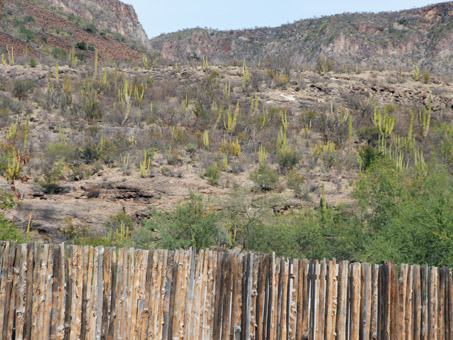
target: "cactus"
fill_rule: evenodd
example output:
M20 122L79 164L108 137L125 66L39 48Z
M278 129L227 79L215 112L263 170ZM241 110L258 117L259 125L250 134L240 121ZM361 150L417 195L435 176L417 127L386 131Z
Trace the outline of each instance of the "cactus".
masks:
M413 129L414 118L414 114L412 112L410 124L408 132L408 138L411 139L412 139Z
M25 126L24 141L23 147L25 151L27 150L28 146L29 127L29 123L30 119L29 120L29 115L27 115L26 124Z
M425 162L423 152L417 148L415 148L414 151L414 164L417 170L417 173L421 175L422 176L426 176L427 174L427 165Z
M145 90L146 86L143 84L139 85L136 85L134 88L134 98L136 102L137 106L137 107L141 107L141 105L143 101Z
M227 81L224 86L223 91L223 96L226 101L228 101L230 97L231 93L231 88L230 81Z
M266 148L262 145L260 145L259 148L259 162L260 166L264 166L266 164L267 158L267 153Z
M335 145L333 142L329 141L328 140L326 144L319 144L315 145L314 150L314 157L317 158L325 154L329 154L330 155L334 153L335 151Z
M269 114L268 109L266 106L264 109L262 120L261 127L264 128L266 123L268 120L268 116Z
M258 113L259 109L259 98L255 93L255 96L251 96L251 108L252 116L254 116Z
M246 61L244 57L243 61L242 72L243 73L242 78L242 89L245 90L247 86L247 84L249 80L249 74L248 69L246 65Z
M241 154L241 147L237 138L234 142L227 142L225 138L224 138L221 145L220 151L225 154L229 154L235 156L239 158Z
M304 130L303 128L305 138L309 139L308 138L310 137L312 129L312 121L310 120L308 125L305 125Z
M147 54L143 54L142 60L143 64L143 67L146 69L150 68L149 67L148 59L146 55Z
M203 136L203 144L205 148L205 149L209 149L209 133L206 129Z
M204 72L207 72L209 69L208 57L207 56L203 56L202 59L202 68Z
M14 64L14 49L12 45L10 50L8 45L5 47L7 48L8 58L9 64L12 65Z
M19 178L20 176L20 169L21 161L22 159L20 154L20 150L14 150L13 152L9 152L7 156L6 178L9 183L13 184L15 180Z
M281 117L281 119L282 127L285 132L286 133L288 126L287 114L287 110L285 109L280 111Z
M59 70L59 64L60 63L56 62L56 69L55 71L56 75L55 73L56 79L56 80L58 83L60 79Z
M431 97L429 97L428 112L427 111L425 107L422 112L421 114L420 112L420 120L422 128L423 137L426 138L429 132L431 116L432 111L431 104Z
M226 155L224 155L223 162L224 171L227 172L228 172L228 156Z
M78 61L78 57L77 57L75 52L75 48L72 48L72 49L68 56L68 61L71 65L71 67L75 69L77 67Z
M390 137L393 131L396 119L395 117L390 117L386 111L384 109L384 115L382 115L381 110L381 108L375 105L374 110L374 114L373 121L374 125L378 128L381 135L386 138Z
M144 152L144 157L143 162L140 162L140 174L142 178L149 177L151 165L151 157L150 159L147 155L146 149Z
M125 116L122 122L123 125L127 120L131 111L132 107L131 106L132 87L129 87L129 83L127 79L125 79L124 82L123 90L118 93L120 94L118 94L121 107L122 107L125 112Z
M352 117L353 116L349 115L349 136L348 134L349 140L349 149L351 148L352 138Z
M97 79L98 71L98 52L99 51L95 50L95 55L94 68L93 79L95 80Z
M413 72L414 79L415 81L419 81L420 77L420 68L417 66L415 66L414 69L414 74Z
M235 130L240 112L239 102L238 100L234 114L233 114L229 108L227 112L224 116L224 127L227 131L228 133L233 134Z

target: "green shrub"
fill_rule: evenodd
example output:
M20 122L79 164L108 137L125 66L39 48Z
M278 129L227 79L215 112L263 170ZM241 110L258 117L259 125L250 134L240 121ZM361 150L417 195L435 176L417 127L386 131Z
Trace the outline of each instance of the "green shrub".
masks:
M31 58L29 62L30 67L35 68L38 64L38 62L33 58Z
M88 46L87 46L86 42L82 41L83 42L79 42L75 44L75 47L78 49L83 51L88 50Z
M358 151L358 160L359 166L361 170L366 170L372 166L379 158L383 157L383 154L377 149L369 146L367 147L360 147Z
M290 189L294 190L295 196L298 198L302 198L307 196L309 194L303 192L303 185L305 180L304 176L300 175L296 170L293 169L288 172L287 181L287 187Z
M111 216L105 224L105 226L108 231L117 232L121 230L122 226L127 229L131 231L134 229L135 222L134 221L131 217L124 212L121 212L121 213L117 215Z
M36 36L36 34L32 31L24 27L21 27L19 30L19 32L26 41L27 42L35 42L37 41Z
M421 77L422 82L426 84L428 84L430 79L430 74L428 72L424 72Z
M225 235L221 229L217 226L218 217L215 212L209 211L204 204L201 197L191 194L189 201L179 207L171 213L164 213L160 212L153 215L152 219L144 223L144 226L134 233L134 238L135 242L139 247L148 248L177 249L186 249L192 247L196 249L204 249L214 245L218 245L224 243L225 239Z
M270 191L276 189L278 182L278 177L274 170L264 165L260 166L251 173L250 178L258 187L262 191Z
M208 182L209 184L214 186L218 185L221 171L217 163L212 163L207 169L205 175L204 175L208 180Z
M285 174L295 166L296 166L299 161L299 157L296 152L295 152L291 150L289 150L285 151L279 152L277 161L279 166L280 172L284 174Z
M30 91L34 88L34 82L29 80L15 80L13 83L13 87L12 92L14 97L18 98L20 100L24 100L27 96Z
M8 125L9 124L10 116L10 110L7 108L0 108L0 128Z
M380 134L379 129L376 127L370 127L366 126L368 127L363 127L359 129L358 129L356 133L359 140L360 141L366 141L369 145L374 144L378 141Z
M65 60L67 59L67 52L63 49L56 47L52 49L52 56L55 58Z
M18 244L25 243L29 240L28 239L20 229L16 228L13 222L6 219L3 213L0 213L0 240L5 241L17 241Z

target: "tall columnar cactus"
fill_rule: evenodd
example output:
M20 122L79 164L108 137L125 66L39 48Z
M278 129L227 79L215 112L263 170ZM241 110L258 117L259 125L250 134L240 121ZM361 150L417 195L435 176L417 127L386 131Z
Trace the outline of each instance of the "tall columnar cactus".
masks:
M426 138L429 132L432 109L431 98L430 96L429 99L428 109L427 111L425 107L420 115L420 120L422 127L422 129L423 137Z
M260 166L265 166L267 159L267 152L265 146L261 145L259 147L259 162Z
M209 149L209 131L207 130L206 129L203 135L203 144L205 148L205 149Z
M374 112L373 122L376 128L377 127L378 128L381 135L386 138L390 137L393 131L394 126L395 124L396 118L394 117L389 116L387 112L384 109L384 114L381 113L381 108L375 105Z
M140 174L142 178L149 177L151 166L151 159L152 158L148 157L146 150L144 152L144 158L142 162L140 162Z

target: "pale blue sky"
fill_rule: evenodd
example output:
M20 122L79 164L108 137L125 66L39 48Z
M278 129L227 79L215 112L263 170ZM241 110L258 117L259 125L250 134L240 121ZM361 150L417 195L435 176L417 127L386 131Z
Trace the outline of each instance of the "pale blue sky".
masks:
M205 0L124 0L122 1L133 5L145 30L150 38L160 34L174 32L185 28L206 27L224 30L268 26L276 26L302 19L347 12L370 12L391 11L425 6L437 2L433 0L376 0L283 0L213 0L209 1Z

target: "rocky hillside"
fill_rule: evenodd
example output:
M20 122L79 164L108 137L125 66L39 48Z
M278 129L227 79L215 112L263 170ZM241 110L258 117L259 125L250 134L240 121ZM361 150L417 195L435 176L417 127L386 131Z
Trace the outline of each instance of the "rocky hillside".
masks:
M82 18L88 22L94 24L99 30L108 30L112 32L120 34L129 40L135 41L144 46L149 46L148 38L143 28L138 19L136 12L132 6L117 0L39 0L40 4L53 6L67 14Z
M142 58L144 48L136 44L132 44L127 38L119 34L101 29L102 19L98 26L86 22L79 17L64 14L48 7L35 5L27 1L10 1L5 1L1 25L0 44L3 53L8 56L8 49L13 50L16 57L32 56L42 62L46 58L53 63L52 59L61 59L60 63L68 61L68 56L71 52L81 62L94 59L94 51L97 50L100 58L104 60L117 61L135 61ZM127 17L125 10L132 11L128 6L122 11L118 10ZM134 26L125 19L124 27ZM130 12L130 20L136 19L134 12ZM104 10L110 14L113 10ZM120 25L115 25L120 29Z
M200 29L193 29L160 36L151 40L152 49L159 52L166 58L180 62L207 56L212 63L225 63L230 64L243 59L256 63L260 60L274 67L304 66L335 67L339 70L347 68L402 69L411 70L416 65L430 72L440 74L451 73L453 69L452 57L453 53L453 2L446 2L418 9L374 14L344 14L300 21L275 28L263 28L232 31L220 31Z

